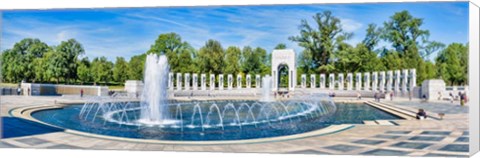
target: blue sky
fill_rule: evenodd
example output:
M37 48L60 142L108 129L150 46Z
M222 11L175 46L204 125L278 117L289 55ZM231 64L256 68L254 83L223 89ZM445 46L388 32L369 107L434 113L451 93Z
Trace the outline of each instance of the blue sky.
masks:
M128 59L132 56L146 52L154 42L159 34L171 32L175 32L181 35L182 39L188 42L197 49L204 45L208 39L214 39L220 41L223 47L234 46L242 47L247 45L255 47L259 46L265 48L269 52L279 43L285 43L299 53L303 49L287 39L289 36L298 35L298 29L301 19L306 19L312 24L312 16L316 13L328 10L332 11L333 15L341 19L343 30L355 33L349 43L356 44L364 38L367 25L372 22L380 26L396 12L408 10L413 16L424 19L424 24L421 28L430 30L430 39L447 44L454 42L468 43L468 2L433 2L431 3L389 3L294 5L262 6L183 7L148 8L94 9L44 10L29 10L3 11L2 36L0 46L1 50L13 47L14 43L24 38L38 38L50 45L57 45L63 40L74 38L83 44L89 58L104 56L113 61L118 56L122 56Z

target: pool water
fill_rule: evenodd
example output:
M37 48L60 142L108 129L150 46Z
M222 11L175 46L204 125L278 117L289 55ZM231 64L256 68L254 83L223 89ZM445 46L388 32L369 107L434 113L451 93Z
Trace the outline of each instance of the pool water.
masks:
M264 138L282 136L303 133L320 129L333 125L340 124L362 124L364 120L388 120L401 119L398 117L365 104L336 103L336 111L325 117L298 117L292 118L287 121L280 121L264 123L259 123L255 125L239 126L226 126L222 128L208 128L204 129L200 128L169 128L154 126L134 126L117 124L100 119L92 120L80 119L79 114L83 105L74 105L68 106L62 109L53 109L34 112L32 116L37 119L46 123L63 128L102 135L141 139L167 140L186 141L204 141L227 140L238 140Z

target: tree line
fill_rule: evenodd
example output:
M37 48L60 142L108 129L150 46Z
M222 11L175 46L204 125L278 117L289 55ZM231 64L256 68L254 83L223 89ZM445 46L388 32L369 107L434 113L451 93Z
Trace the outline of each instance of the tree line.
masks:
M267 53L264 48L247 46L243 47L232 46L224 47L220 42L213 39L206 41L204 46L197 50L177 34L172 32L159 35L148 51L142 54L134 56L128 60L122 57L117 57L115 62L108 61L106 57L97 57L91 60L83 56L85 51L81 43L73 39L62 41L58 46L49 46L38 39L27 38L18 42L10 49L4 50L0 57L3 82L17 83L21 81L40 83L97 84L103 84L114 83L123 84L125 80L142 80L146 55L151 53L166 55L172 72L181 73L248 74L257 74L266 75L271 73L271 53ZM314 25L310 25L304 18L299 27L299 35L289 37L288 39L298 44L304 50L298 54L297 61L298 65L297 70L298 75L304 74L363 72L380 71L415 68L417 72L417 80L419 84L425 79L442 78L450 85L460 85L467 84L468 44L452 43L447 46L439 42L429 40L429 31L422 29L423 19L414 17L407 11L397 12L380 26L369 24L363 41L353 46L344 41L352 39L353 34L342 29L340 19L332 15L331 11L324 11L313 16ZM391 45L392 50L378 45L382 41ZM278 44L274 49L284 49L288 47L284 44ZM438 53L433 61L429 60L430 56L434 53Z

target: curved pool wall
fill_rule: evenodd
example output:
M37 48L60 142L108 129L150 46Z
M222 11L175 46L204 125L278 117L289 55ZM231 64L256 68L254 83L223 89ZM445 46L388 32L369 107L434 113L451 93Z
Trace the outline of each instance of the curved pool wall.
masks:
M232 126L205 128L169 128L157 126L144 126L124 125L99 119L87 120L78 117L83 105L72 105L59 109L53 109L37 111L32 113L32 117L48 124L68 129L84 132L108 136L139 139L158 140L183 141L209 141L242 140L262 138L268 138L299 134L322 129L331 125L346 124L360 124L365 120L386 120L399 119L398 117L365 104L336 103L336 111L327 117L298 117L290 119L287 121L279 121L267 123L260 123L256 125L238 126Z

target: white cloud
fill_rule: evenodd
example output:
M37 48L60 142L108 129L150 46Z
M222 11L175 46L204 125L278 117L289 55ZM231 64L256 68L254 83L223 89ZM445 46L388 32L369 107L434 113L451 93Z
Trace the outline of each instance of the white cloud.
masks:
M363 24L357 21L351 19L341 18L340 17L342 28L343 30L347 32L354 32L360 29L361 27L362 29Z

